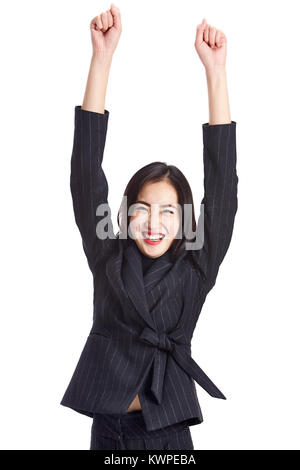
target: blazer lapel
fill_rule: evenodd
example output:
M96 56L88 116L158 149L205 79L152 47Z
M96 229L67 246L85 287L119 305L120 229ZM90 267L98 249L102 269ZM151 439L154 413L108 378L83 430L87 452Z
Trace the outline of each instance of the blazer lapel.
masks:
M124 296L130 299L138 312L150 327L155 328L154 320L150 314L145 294L141 260L138 248L133 245L134 242L126 245L120 239L118 252L110 256L106 263L106 273L110 282L116 293L122 302L124 300Z
M124 251L124 261L122 273L124 285L127 292L137 310L148 324L150 326L155 329L155 322L150 314L148 304L146 298L144 286L144 281L142 267L141 255L137 246L133 240Z
M163 278L166 278L167 273L172 267L173 263L168 259L162 259L158 258L155 262L150 268L147 272L144 277L144 289L146 295L150 293L158 284Z
M122 302L125 297L130 299L137 311L148 325L155 330L156 328L154 320L149 310L147 298L150 292L154 296L159 294L160 283L163 278L166 284L171 284L170 278L179 265L180 261L186 253L184 251L175 262L170 261L170 258L158 258L146 273L145 277L143 277L141 254L134 241L130 239L128 244L124 244L119 240L119 250L109 258L106 264L106 274L116 293Z
M175 283L171 281L171 277L178 271L178 267L180 266L180 262L186 254L185 250L175 261L171 261L170 255L168 258L158 258L156 262L151 266L149 270L146 274L144 278L144 288L146 296L151 292L151 295L158 298L161 293L160 287L161 285L161 281L163 280L165 286L171 286Z

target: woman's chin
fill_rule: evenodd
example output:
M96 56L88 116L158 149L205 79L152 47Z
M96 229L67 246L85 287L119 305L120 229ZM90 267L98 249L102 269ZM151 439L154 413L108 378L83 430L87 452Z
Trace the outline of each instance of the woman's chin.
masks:
M141 244L139 246L140 250L144 252L146 255L153 256L159 256L166 252L168 248L165 242L163 241L159 242L161 243L153 244L149 243L143 239L139 241Z

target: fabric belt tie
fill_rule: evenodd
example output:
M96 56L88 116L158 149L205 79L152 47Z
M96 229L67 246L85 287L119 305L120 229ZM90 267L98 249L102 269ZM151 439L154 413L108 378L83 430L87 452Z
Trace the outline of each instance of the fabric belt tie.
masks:
M153 379L152 381L151 390L159 404L162 404L163 386L168 352L172 356L182 369L189 375L210 395L215 398L227 399L223 394L209 378L193 359L183 346L190 346L190 343L186 341L185 334L181 327L178 327L170 332L158 332L145 325L139 339L157 348L157 352L154 361Z

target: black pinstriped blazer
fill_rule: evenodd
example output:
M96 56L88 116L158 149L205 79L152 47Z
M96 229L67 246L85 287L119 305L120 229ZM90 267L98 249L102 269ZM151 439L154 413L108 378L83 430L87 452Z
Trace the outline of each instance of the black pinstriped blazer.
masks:
M144 419L148 430L154 430L184 420L190 425L199 424L203 419L196 391L195 381L214 398L226 398L191 357L191 339L206 296L215 283L220 265L228 249L231 240L237 206L236 139L236 122L215 125L203 124L204 190L200 216L204 222L204 245L199 249L185 250L174 263L168 257L158 258L143 277L141 255L134 240L115 237L102 240L96 235L96 226L101 218L95 214L97 206L108 200L108 185L102 166L109 114L107 110L103 114L84 110L75 105L75 125L70 182L76 223L80 231L84 251L93 276L94 296L93 324L69 384L60 403L90 417L95 413L125 413L135 396L139 395Z

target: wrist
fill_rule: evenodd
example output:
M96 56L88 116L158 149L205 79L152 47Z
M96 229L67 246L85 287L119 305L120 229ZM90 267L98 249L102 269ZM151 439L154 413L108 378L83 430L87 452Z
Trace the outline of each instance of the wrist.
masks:
M92 57L92 62L96 64L98 64L102 66L110 66L112 61L112 54L109 54L98 51L99 52L93 52Z
M226 66L224 65L215 65L211 67L206 67L205 71L208 79L212 79L226 76Z

